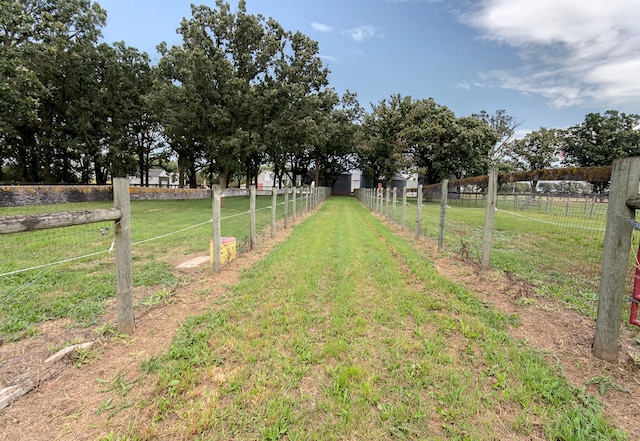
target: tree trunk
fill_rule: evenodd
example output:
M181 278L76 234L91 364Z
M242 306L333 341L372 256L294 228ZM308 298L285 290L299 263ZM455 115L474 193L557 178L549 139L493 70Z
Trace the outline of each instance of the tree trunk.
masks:
M184 188L185 180L185 171L186 159L184 154L180 153L178 155L178 164L179 184L179 188Z
M138 151L138 172L140 179L140 186L148 186L148 170L149 169L145 170L145 158L143 146L143 141L139 136L137 137L138 147L137 145ZM146 177L146 182L144 181Z
M101 155L96 153L93 157L94 165L94 174L97 186L98 185L102 185L106 184L106 177L100 162L101 162Z
M189 187L192 188L197 188L197 174L196 167L194 161L190 161L189 170Z
M229 171L225 170L226 171L221 171L218 176L219 184L222 189L228 188L228 184L229 184L228 180L229 176Z

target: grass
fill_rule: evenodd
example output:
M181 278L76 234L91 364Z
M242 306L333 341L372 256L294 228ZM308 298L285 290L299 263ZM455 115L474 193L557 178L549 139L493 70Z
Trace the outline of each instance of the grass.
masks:
M622 440L627 438L603 418L601 403L582 388L571 387L562 377L562 371L524 343L510 339L508 329L518 325L518 318L492 310L467 290L442 278L410 243L394 235L352 198L334 198L325 203L319 212L298 226L290 238L243 275L240 282L205 312L185 320L167 352L142 362L134 388L126 392L129 401L135 393L138 410L128 409L121 387L106 392L101 409L111 409L103 440L191 439L195 440L258 439L271 440L400 439L491 440L495 439ZM117 421L129 421L125 426L117 426Z
M512 275L533 285L537 294L544 297L552 297L562 301L565 305L591 318L596 318L598 291L606 212L606 204L595 204L592 212L590 203L571 201L567 208L566 199L550 200L548 206L544 197L539 208L513 210L513 198L505 200L499 194L498 201L498 210L495 214L494 238L491 259L492 268ZM485 212L481 202L449 200L445 231L445 251L457 253L476 262L480 262ZM437 239L439 234L440 202L431 202L423 204L421 233L430 238ZM406 208L407 227L414 228L417 211L414 198ZM401 200L397 209L397 221L401 219ZM630 256L630 270L634 268L635 256Z
M38 324L48 320L68 319L73 326L88 326L97 324L106 307L115 296L114 255L108 252L113 242L113 223L99 223L73 227L16 234L0 235L0 249L3 256L0 264L0 306L0 339L10 341L38 334ZM174 276L173 267L184 255L208 252L212 231L211 223L212 211L210 200L160 200L156 201L131 201L134 287L145 287L145 291L151 291L151 298L138 303L142 308L158 300L158 296L167 297L183 276ZM221 226L223 235L236 237L240 253L249 233L249 199L245 197L224 197ZM70 211L109 207L110 203L82 204L30 207L17 207L0 209L0 215L17 215L56 211ZM256 224L258 231L263 231L271 223L271 196L257 196ZM283 196L278 196L277 219L284 215ZM35 267L35 269L10 275L6 274ZM75 259L65 263L55 263L69 259ZM302 212L300 202L296 208Z

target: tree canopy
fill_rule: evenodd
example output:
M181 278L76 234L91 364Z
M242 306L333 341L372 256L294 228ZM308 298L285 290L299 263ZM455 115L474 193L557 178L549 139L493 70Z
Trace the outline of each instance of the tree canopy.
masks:
M373 105L368 113L359 105L356 94L347 90L341 95L329 84L329 71L323 63L317 42L302 33L285 30L275 19L248 13L244 0L239 0L235 8L223 0L216 0L214 6L192 6L191 15L177 24L182 43L170 47L161 41L157 47L161 59L152 66L149 55L121 42L110 44L98 42L108 13L92 0L0 0L0 181L87 183L106 183L113 177L138 175L144 183L151 167L167 167L170 160L175 161L181 187L217 182L223 187L235 183L255 184L262 169L270 168L278 185L314 183L331 186L340 174L358 168L371 182L389 185L397 174L419 173L427 184L452 176L461 178L486 173L489 167L509 163L518 169L550 167L556 151L564 155L563 165L593 166L608 165L617 157L640 154L640 116L612 111L588 114L583 122L564 131L542 128L514 141L516 128L522 123L502 109L462 117L432 99L414 99L395 94Z
M512 141L506 145L506 151L510 161L514 166L516 170L541 170L552 167L562 144L562 131L541 127L540 129L526 134L524 138ZM538 181L535 180L531 182L532 191L536 193Z
M585 167L611 165L614 159L622 157L640 155L640 115L623 113L613 110L608 110L604 114L596 113L587 114L583 122L566 130L563 147L564 163Z
M438 104L432 99L413 100L409 97L394 95L387 101L386 99L374 106L372 112L366 116L362 128L362 141L358 151L360 167L368 178L376 182L384 182L389 184L397 173L415 171L420 172L425 178L425 183L431 184L453 175L460 178L485 173L489 165L489 151L498 139L496 132L482 119L475 117L456 117L453 111L444 106Z
M152 67L148 55L122 43L97 43L107 14L97 3L86 0L3 0L0 15L0 143L2 158L0 178L28 182L107 182L111 177L137 174L144 178L150 168L175 157L182 185L197 186L198 172L226 187L232 179L255 183L262 166L270 163L276 170L280 181L328 180L349 169L359 105L354 94L347 92L342 98L328 86L328 72L318 54L318 44L302 33L285 31L276 20L247 13L245 2L241 0L234 11L228 3L217 0L214 7L192 5L192 17L182 20L177 30L183 43L169 48L164 42L157 45L162 59Z

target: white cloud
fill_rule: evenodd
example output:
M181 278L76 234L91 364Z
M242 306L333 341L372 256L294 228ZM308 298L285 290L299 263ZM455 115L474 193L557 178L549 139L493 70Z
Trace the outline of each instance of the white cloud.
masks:
M373 26L369 25L362 25L354 28L343 30L343 33L348 34L354 41L360 42L373 37L377 36L382 37L377 28Z
M338 62L338 60L336 57L324 55L319 55L319 58L326 61L331 62Z
M312 29L319 32L328 33L333 31L333 27L330 26L322 23L312 22L311 25Z
M562 107L580 104L619 104L640 100L640 26L636 23L640 13L640 0L480 0L476 6L460 15L461 21L481 31L483 38L514 47L522 57L523 65L515 71L497 71L485 75L486 83L522 92L539 94L547 98L553 106Z

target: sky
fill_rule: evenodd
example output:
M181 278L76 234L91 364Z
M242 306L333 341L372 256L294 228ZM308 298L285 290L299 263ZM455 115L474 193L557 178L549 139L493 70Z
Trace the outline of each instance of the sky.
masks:
M330 72L328 84L342 94L347 90L357 93L359 102L366 110L395 94L420 99L430 98L454 111L457 116L466 116L485 110L491 113L501 108L522 124L518 128L519 136L541 127L563 128L582 123L586 114L611 110L640 114L640 27L637 23L640 12L640 0L246 0L248 13L272 17L288 31L300 31L318 42L320 55ZM109 15L102 33L106 42L121 41L148 53L154 63L160 59L155 47L162 41L179 46L182 38L175 32L182 19L191 17L191 2L215 7L215 0L97 0ZM236 10L237 0L230 0L231 7Z

